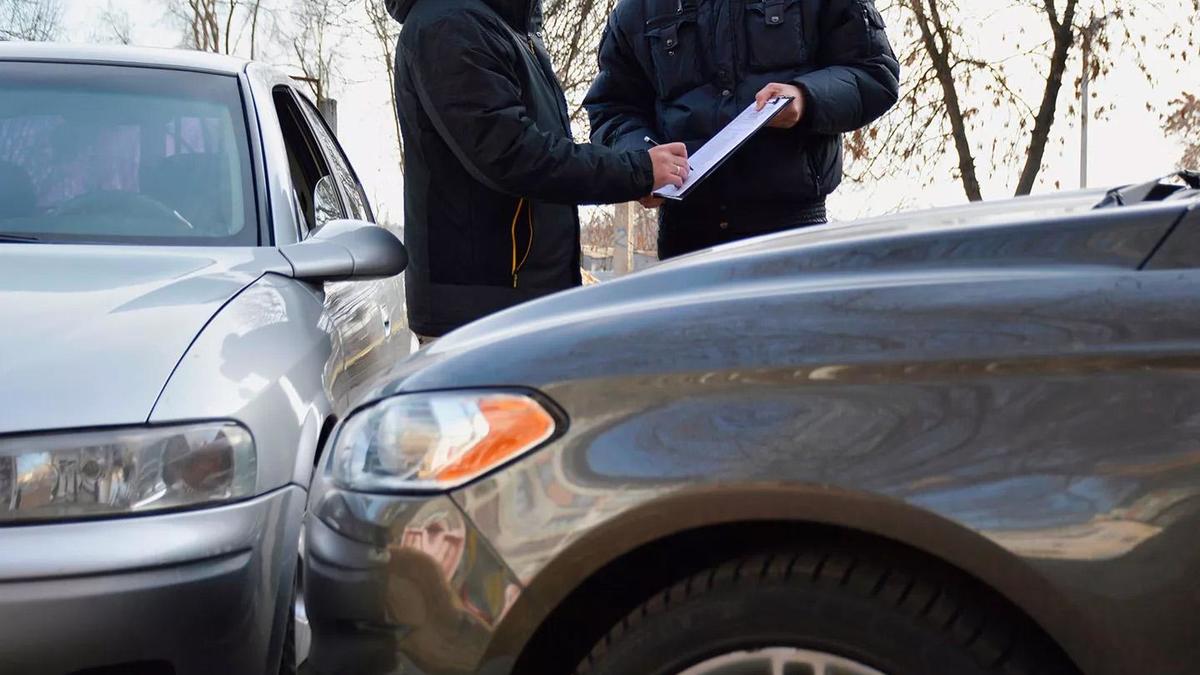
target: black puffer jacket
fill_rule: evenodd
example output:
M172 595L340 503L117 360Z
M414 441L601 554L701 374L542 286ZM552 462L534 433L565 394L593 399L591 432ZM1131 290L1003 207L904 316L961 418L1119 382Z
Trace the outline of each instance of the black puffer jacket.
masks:
M386 0L391 15L403 24L396 59L397 110L405 142L405 235L412 262L406 275L410 326L417 333L436 337L485 315L540 296L579 284L579 222L575 204L621 202L643 197L652 190L653 168L645 148L623 151L573 143L565 100L538 32L541 0Z
M733 230L777 229L790 215L822 202L842 181L842 134L863 127L885 113L897 101L899 65L886 36L884 22L872 0L620 0L606 29L600 51L600 73L585 102L592 122L593 141L621 149L644 149L646 135L660 142L684 141L693 152L752 102L756 93L769 82L796 83L807 96L807 116L796 129L762 131L683 203L665 207L662 226L703 232L711 221L723 221Z

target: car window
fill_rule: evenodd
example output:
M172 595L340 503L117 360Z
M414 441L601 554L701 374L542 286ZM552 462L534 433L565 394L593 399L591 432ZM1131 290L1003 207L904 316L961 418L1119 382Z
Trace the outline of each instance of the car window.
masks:
M272 92L287 152L296 205L302 217L300 234L302 238L332 219L347 217L345 209L332 183L332 175L328 163L320 151L318 143L299 106L296 98L287 87L281 86Z
M205 245L258 245L259 231L247 130L239 82L235 76L103 65L0 62L0 232L53 241Z
M331 161L334 176L347 198L347 206L352 218L374 222L366 195L352 167L321 114L307 98L301 96L302 106L326 157Z

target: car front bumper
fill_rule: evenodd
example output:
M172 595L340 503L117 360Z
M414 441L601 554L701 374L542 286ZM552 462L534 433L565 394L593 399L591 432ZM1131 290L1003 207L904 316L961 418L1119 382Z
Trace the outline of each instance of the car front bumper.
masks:
M135 517L59 524L19 525L0 529L0 674L65 675L78 672L135 673L142 675L236 675L275 672L282 646L297 556L297 544L306 495L302 489L291 485L245 502L201 510Z
M312 632L312 648L307 661L308 672L321 675L415 673L426 675L500 674L510 672L513 657L495 650L497 630L521 611L518 601L522 587L449 496L411 497L364 494L344 491L327 486L314 488L305 534L304 579L305 602Z

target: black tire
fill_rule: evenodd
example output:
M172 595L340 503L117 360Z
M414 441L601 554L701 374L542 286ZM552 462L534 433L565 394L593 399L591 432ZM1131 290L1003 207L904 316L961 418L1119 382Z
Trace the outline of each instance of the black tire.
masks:
M949 570L928 570L926 564L898 562L880 551L817 550L754 556L735 560L693 575L654 596L613 628L577 668L576 675L674 675L719 655L771 647L793 647L840 656L890 675L1076 675L1076 671L1062 654L1005 605L992 600Z

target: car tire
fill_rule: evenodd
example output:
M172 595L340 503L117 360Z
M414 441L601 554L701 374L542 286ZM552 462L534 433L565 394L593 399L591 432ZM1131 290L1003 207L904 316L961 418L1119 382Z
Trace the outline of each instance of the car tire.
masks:
M823 673L820 659L833 666L826 672L900 675L1073 675L1077 672L1064 655L1011 609L950 570L932 570L922 561L902 564L880 551L816 550L744 557L694 574L655 595L631 613L600 640L576 670L576 675L662 675L734 673L742 674ZM756 667L768 655L775 659L779 654L796 655L790 666ZM727 668L719 665L731 658L740 662Z

